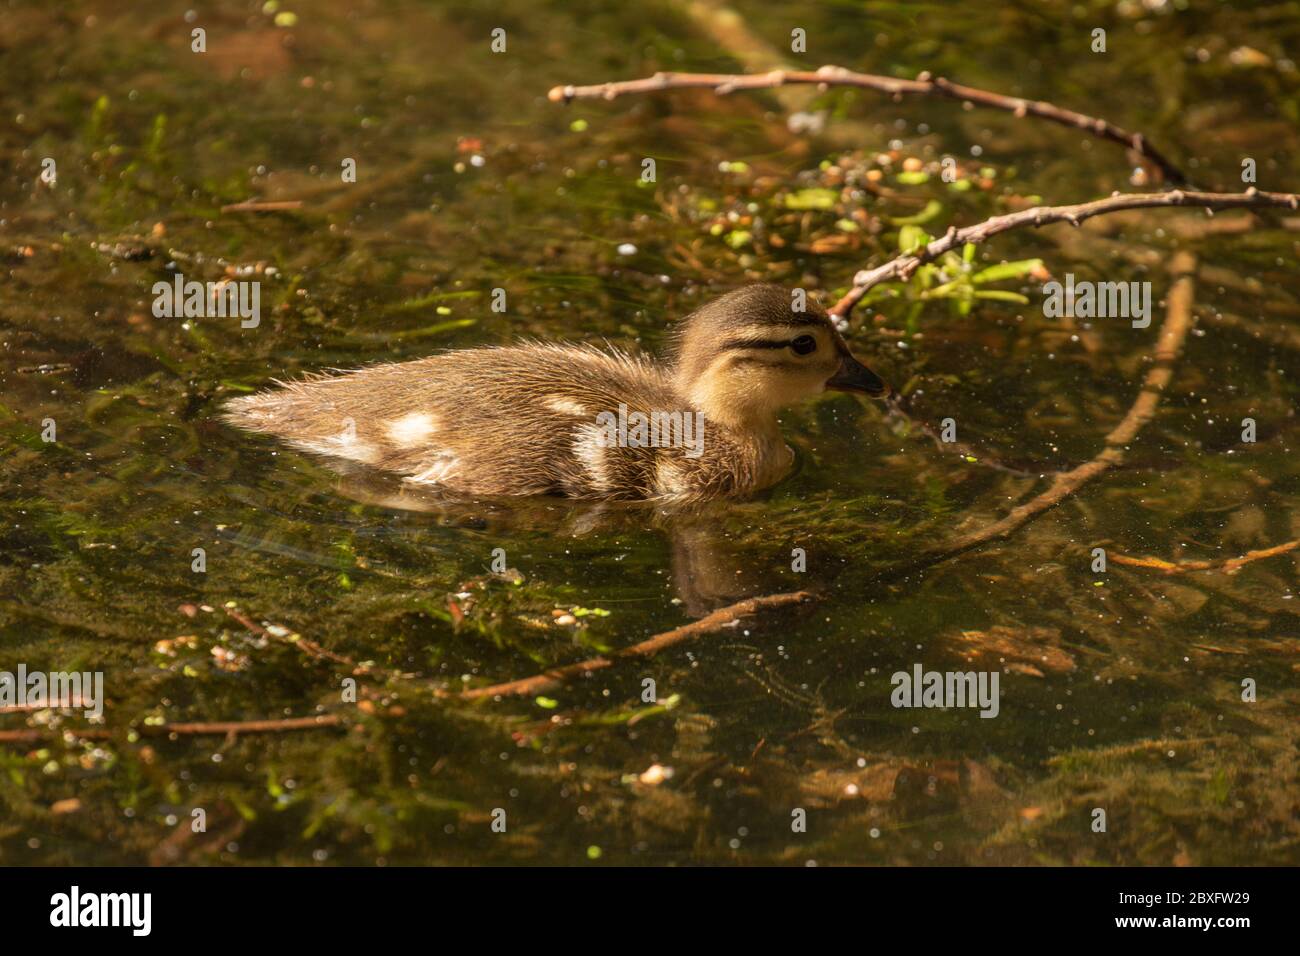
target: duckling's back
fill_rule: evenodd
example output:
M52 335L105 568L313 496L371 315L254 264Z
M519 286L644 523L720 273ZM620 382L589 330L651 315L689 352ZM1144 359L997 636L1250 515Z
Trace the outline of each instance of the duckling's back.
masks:
M457 351L411 362L377 365L334 376L315 376L227 403L223 418L239 427L274 435L303 450L359 462L402 475L406 480L473 495L563 494L570 497L624 499L713 496L747 490L753 470L750 453L717 429L694 445L665 443L655 448L609 440L631 419L635 431L638 415L693 415L665 372L649 360L583 346L539 344Z

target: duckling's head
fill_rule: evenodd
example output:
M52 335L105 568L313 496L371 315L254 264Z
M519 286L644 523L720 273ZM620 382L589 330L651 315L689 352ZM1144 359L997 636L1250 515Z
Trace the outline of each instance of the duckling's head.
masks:
M732 290L684 319L677 338L676 385L708 418L740 429L772 427L777 410L828 389L861 392L878 398L889 395L889 386L852 355L844 339L826 315L807 302L805 311L793 311L797 300L791 291L768 283Z

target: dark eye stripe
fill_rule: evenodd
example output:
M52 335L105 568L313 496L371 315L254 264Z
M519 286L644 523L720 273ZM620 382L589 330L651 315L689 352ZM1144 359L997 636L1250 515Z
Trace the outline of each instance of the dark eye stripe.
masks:
M725 350L752 349L782 349L790 346L792 340L780 340L765 339L761 340L735 340L728 342L721 347Z

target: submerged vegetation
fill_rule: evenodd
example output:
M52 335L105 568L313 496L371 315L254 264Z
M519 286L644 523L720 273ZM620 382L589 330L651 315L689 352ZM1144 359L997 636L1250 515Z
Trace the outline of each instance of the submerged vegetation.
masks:
M741 71L786 63L791 24L805 28L822 61L910 78L923 70L1076 107L1151 134L1200 187L1239 191L1243 156L1256 160L1260 189L1300 189L1300 75L1286 54L1300 39L1292 4L1066 3L985 12L946 4L738 4L747 39L721 35L710 5L428 4L405 0L381 17L336 4L221 4L198 18L86 2L6 11L0 204L0 670L103 671L107 700L102 721L48 708L0 713L0 863L903 863L1244 864L1300 862L1300 633L1297 427L1300 219L1292 212L1145 211L999 236L873 288L854 313L848 339L903 395L891 412L831 394L785 417L798 472L758 501L718 503L686 514L548 500L446 504L234 432L215 421L219 401L297 374L529 336L661 349L676 319L720 291L754 280L802 287L829 306L861 270L991 215L1134 188L1123 150L1013 116L837 89L714 97L703 91L561 106L546 101L550 86L686 69ZM929 564L916 562L1034 498L1053 475L1090 462L1141 392L1180 251L1194 251L1192 328L1157 413L1110 471L1014 534ZM806 591L816 596L533 694L491 699L458 693L613 654L745 596ZM925 668L1001 670L1001 713L891 708L891 674ZM1153 326L1043 315L1043 282L1065 277L1153 284ZM151 288L179 273L198 281L259 280L262 322L154 316ZM1093 26L1109 30L1110 53L1087 51ZM207 27L207 53L190 51L194 26ZM510 35L505 55L488 46L496 26ZM269 721L257 734L210 724Z

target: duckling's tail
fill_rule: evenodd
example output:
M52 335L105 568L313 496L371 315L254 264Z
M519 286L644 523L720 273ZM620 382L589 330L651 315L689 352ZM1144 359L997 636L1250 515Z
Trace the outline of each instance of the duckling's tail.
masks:
M340 379L323 379L319 381L284 383L279 388L233 399L225 403L218 416L225 422L245 430L272 435L304 450L373 464L380 455L379 446L357 438L358 420L364 424L368 419L364 405L356 403L339 406L334 400L325 400L318 394L325 381L344 381Z
M276 433L278 425L284 422L286 416L282 397L273 392L263 392L234 398L224 403L217 417L228 424L251 431Z

